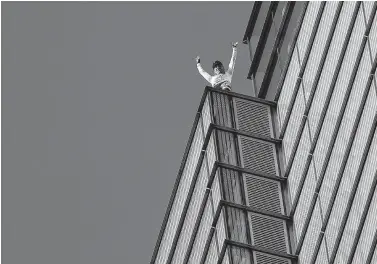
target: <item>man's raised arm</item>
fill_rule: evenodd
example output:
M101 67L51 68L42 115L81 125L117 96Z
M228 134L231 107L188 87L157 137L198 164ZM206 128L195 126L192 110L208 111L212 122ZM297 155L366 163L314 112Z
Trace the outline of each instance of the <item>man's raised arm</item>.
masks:
M238 42L234 42L236 43L232 43L232 55L229 65L228 72L229 74L233 74L235 63L235 62L237 55L237 48Z
M200 58L198 55L196 58L197 66L197 68L199 72L204 78L205 79L206 79L209 83L211 79L211 75L209 74L205 71L204 70L201 65L200 62Z

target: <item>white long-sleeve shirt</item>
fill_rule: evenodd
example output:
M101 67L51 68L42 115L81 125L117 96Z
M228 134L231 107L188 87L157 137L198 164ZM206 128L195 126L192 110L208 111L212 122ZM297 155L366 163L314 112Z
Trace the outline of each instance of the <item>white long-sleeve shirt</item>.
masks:
M229 65L228 70L223 74L219 74L212 76L205 71L202 67L200 63L197 63L197 68L199 72L212 86L212 87L217 88L230 90L231 88L231 83L232 77L234 70L235 62L237 54L237 48L233 46L232 56Z

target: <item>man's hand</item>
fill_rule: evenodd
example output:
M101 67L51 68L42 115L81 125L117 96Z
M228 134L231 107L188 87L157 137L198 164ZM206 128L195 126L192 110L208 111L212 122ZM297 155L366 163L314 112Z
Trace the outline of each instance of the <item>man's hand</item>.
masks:
M234 42L233 44L232 42L232 47L235 48L237 47L238 43L239 42Z
M200 63L200 57L198 56L195 58L196 62L196 63Z

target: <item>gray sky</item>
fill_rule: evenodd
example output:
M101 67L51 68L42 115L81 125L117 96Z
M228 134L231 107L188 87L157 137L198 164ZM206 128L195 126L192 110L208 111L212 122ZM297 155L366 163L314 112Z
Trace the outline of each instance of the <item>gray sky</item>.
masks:
M228 3L170 3L124 2L102 3L2 2L2 9L2 200L3 262L9 264L49 264L53 263L108 264L142 264L149 263L199 102L206 83L198 73L193 58L200 53L203 67L210 72L213 60L222 60L226 66L231 56L231 41L241 42L251 12L252 2ZM233 81L233 91L251 94L251 83L246 78L250 61L247 46L240 43Z

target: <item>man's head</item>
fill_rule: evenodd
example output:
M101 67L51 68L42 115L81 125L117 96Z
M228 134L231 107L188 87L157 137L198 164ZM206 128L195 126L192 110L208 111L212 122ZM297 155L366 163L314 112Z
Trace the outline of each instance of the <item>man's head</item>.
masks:
M223 64L219 61L215 61L212 66L213 70L215 74L221 74L219 73L224 74L225 72L225 70Z

